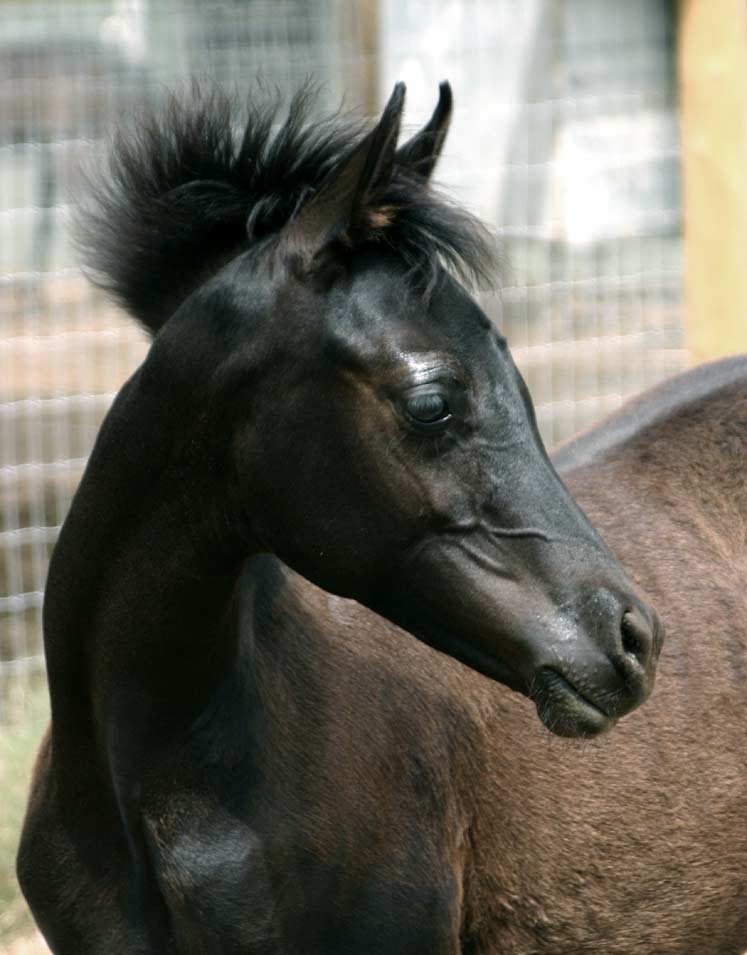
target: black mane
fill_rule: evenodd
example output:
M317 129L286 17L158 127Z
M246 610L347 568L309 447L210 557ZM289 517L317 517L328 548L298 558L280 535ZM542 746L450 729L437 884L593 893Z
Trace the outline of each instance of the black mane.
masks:
M313 94L306 88L295 94L281 123L278 104L236 103L225 92L193 85L189 97L171 96L166 103L116 131L106 163L88 179L89 195L82 201L77 223L77 237L94 281L106 289L147 328L155 333L192 290L253 242L278 231L293 215L303 197L318 189L328 172L355 148L367 131L366 124L340 113L312 121ZM418 173L397 164L390 184L376 202L383 212L372 240L384 242L430 282L441 263L469 283L489 284L495 268L495 249L489 233L475 218L438 195Z

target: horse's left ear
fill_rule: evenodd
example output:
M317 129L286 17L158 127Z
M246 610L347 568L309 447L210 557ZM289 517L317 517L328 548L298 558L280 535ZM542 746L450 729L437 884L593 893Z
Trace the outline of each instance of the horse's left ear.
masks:
M300 259L309 264L331 242L338 241L351 246L371 232L370 211L375 204L376 197L385 190L391 179L395 163L396 147L404 104L405 88L404 83L397 83L378 123L340 164L330 172L317 192L303 204L286 228L282 250L293 259Z
M447 80L439 84L439 100L432 116L425 126L396 152L395 160L397 164L415 171L426 179L430 177L439 158L448 132L453 108L453 98L450 85Z

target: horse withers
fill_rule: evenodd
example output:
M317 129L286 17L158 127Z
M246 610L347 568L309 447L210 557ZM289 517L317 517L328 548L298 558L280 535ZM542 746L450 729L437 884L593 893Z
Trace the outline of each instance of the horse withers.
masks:
M364 628L375 635L393 623L468 667L532 698L543 722L558 735L594 737L645 700L651 690L662 637L657 617L566 490L541 445L528 395L503 339L465 290L462 279L486 275L494 266L489 238L473 218L440 198L428 185L451 116L451 92L444 83L434 115L419 135L397 148L405 88L400 83L371 131L339 116L311 125L302 93L274 134L275 112L250 106L238 139L236 116L224 96L195 92L188 106L175 101L116 138L109 165L93 185L81 238L100 280L155 336L146 361L122 389L106 418L51 561L43 613L52 712L51 731L42 746L19 856L19 881L55 953L441 951L451 937L451 895L444 909L442 884L411 892L409 874L393 886L385 865L361 904L333 902L335 884L347 892L355 839L317 857L294 838L293 817L271 818L276 851L265 852L269 784L266 747L277 728L265 706L264 640L278 622L298 646L272 696L291 728L298 700L288 681L306 672L303 652L339 628L315 596L304 610L284 584L277 560L320 587L370 609ZM321 893L312 918L280 903L296 865L306 872L297 884ZM313 792L327 743L308 740L296 793ZM302 690L318 724L326 727L335 698L312 680ZM419 861L431 858L431 838L420 831L401 850ZM378 942L366 927L383 918Z

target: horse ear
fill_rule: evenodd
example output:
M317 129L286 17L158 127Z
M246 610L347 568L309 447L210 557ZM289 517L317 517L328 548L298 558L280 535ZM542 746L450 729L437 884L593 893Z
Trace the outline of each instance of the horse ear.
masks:
M439 158L449 129L453 107L453 98L450 85L446 80L439 84L439 99L432 116L425 126L396 152L395 160L397 164L415 171L426 179L430 177Z
M286 248L289 253L311 258L336 238L350 245L370 231L366 214L377 194L387 187L392 176L405 94L405 84L397 83L378 123L343 161L329 173L317 192L301 206L287 227Z

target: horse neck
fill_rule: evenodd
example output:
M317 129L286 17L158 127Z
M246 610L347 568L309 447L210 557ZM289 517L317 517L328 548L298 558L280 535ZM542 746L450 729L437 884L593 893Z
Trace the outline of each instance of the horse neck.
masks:
M132 709L128 688L140 686L139 701L158 701L168 715L200 704L198 698L235 652L234 589L247 548L242 551L221 509L225 501L219 470L200 458L199 439L184 442L183 436L197 433L188 400L143 384L141 369L122 390L105 421L51 561L44 610L44 626L54 728L77 718L91 722L98 707L117 708L119 696ZM186 458L179 449L198 445Z

